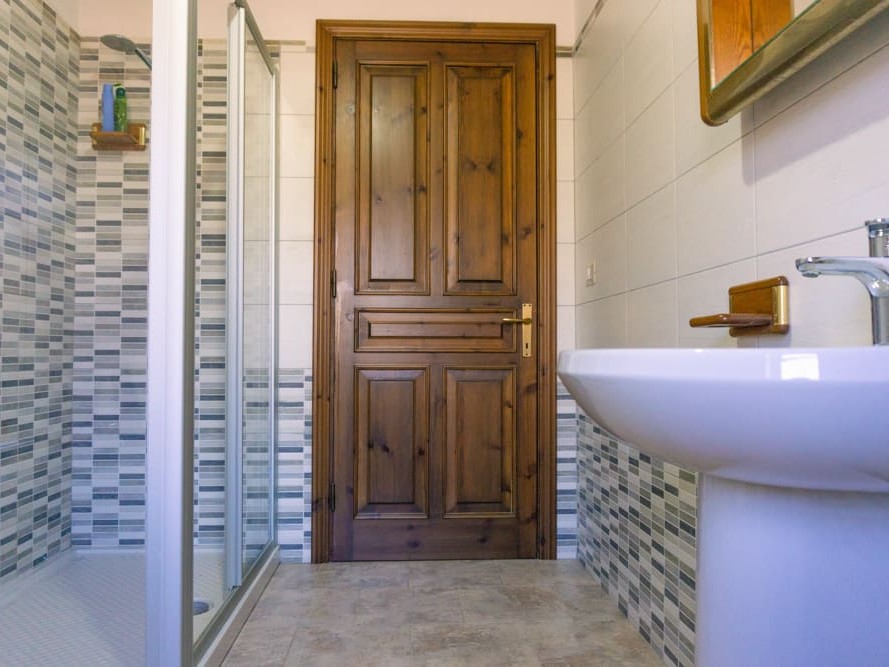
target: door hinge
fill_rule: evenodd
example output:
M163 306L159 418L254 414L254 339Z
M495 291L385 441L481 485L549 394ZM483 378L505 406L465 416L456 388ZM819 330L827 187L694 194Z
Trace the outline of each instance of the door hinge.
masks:
M331 271L331 282L330 284L331 298L336 299L337 297L337 273L335 269Z
M332 84L334 89L337 89L338 85L338 64L335 60L332 65Z
M328 507L330 512L335 512L336 508L336 485L332 481L329 485L328 496Z

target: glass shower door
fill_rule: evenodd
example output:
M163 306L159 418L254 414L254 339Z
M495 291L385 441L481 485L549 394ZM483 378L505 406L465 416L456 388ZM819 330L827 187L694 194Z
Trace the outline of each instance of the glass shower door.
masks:
M229 46L228 247L227 296L228 355L227 406L227 511L226 584L237 587L264 552L274 544L274 501L275 375L276 360L275 335L276 149L276 69L246 2L240 1L234 3L230 20Z
M198 423L195 461L194 640L198 654L205 649L243 591L274 549L275 410L276 362L275 328L276 168L276 69L245 2L236 2L229 7L229 40L200 39L198 53L198 130L201 194L199 217L198 275L199 351ZM219 155L225 154L225 170L218 163Z
M244 324L241 344L243 352L242 439L241 511L242 521L241 571L245 574L272 540L273 453L274 431L274 260L275 72L262 43L252 29L246 10L241 8L246 26L243 56L243 177L244 199L243 216L244 244L242 274L244 309Z

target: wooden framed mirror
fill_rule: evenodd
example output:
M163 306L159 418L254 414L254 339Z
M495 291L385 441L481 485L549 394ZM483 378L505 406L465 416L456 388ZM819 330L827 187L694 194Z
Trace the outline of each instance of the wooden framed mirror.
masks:
M719 125L766 93L834 44L889 6L889 0L698 0L698 33L700 80L701 118L709 125Z

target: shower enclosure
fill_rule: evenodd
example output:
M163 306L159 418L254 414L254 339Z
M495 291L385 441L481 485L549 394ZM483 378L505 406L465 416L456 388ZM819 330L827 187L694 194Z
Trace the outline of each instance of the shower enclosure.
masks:
M0 637L0 665L181 665L218 662L257 588L276 563L274 500L275 390L276 69L245 3L230 8L230 38L196 39L194 1L153 0L153 40L144 34L83 33L47 0L20 0L0 11L0 76L7 82L0 103L2 182L0 186ZM104 82L126 86L130 120L148 125L147 150L97 150L90 137ZM123 7L108 2L106 20Z

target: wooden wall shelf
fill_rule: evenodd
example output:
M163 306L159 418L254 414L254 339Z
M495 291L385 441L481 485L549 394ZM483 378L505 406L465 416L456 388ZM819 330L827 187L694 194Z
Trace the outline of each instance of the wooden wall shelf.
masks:
M90 132L93 149L101 151L144 151L147 144L147 129L145 123L129 123L126 132L106 132L101 130L101 123L94 123Z
M689 322L691 327L731 327L729 332L732 337L739 337L769 334L785 334L789 331L788 282L784 275L763 280L734 286L729 289L729 312L692 318Z

